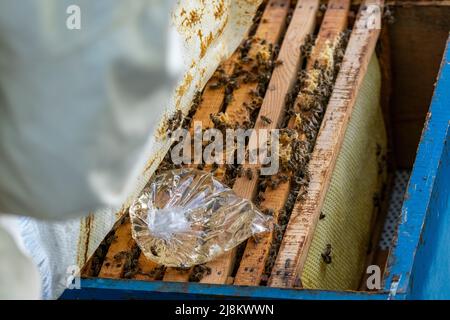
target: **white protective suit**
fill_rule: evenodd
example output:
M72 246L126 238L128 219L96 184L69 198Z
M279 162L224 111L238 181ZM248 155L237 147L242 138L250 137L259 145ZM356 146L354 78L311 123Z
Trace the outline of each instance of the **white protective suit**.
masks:
M150 176L168 147L168 142L158 136L163 120L177 108L186 111L196 91L202 88L221 60L235 49L251 22L259 0L196 0L180 2L173 14L180 37L170 27L170 14L175 1L159 0L1 0L0 5L0 213L0 267L0 298L56 298L65 290L67 266L83 264L117 219L117 212L133 198ZM69 30L66 22L73 12L66 11L72 5L79 6L81 15L81 29ZM95 211L95 223L89 224L90 234L84 234L86 220L78 218ZM36 268L33 264L38 266L42 281L36 281ZM173 88L176 79L181 79L177 91ZM56 219L62 221L46 222L37 219ZM195 20L190 13L196 10L197 14ZM5 217L11 213L15 218Z

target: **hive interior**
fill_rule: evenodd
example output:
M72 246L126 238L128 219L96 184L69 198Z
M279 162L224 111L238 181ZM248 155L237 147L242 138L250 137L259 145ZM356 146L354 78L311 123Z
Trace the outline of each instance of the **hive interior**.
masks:
M450 26L450 6L432 4L424 5L403 5L401 1L389 6L394 22L390 15L386 16L376 50L381 69L381 105L388 136L387 170L388 174L384 191L374 198L378 211L370 225L370 248L367 253L366 265L376 264L385 269L395 232L407 179L413 165L418 144L432 95ZM130 278L138 280L158 280L171 281L164 277L170 272L163 267L147 262L147 270L137 268L142 259L139 248L130 240L124 241L129 249L117 253L111 262L106 262L105 258L112 243L131 236L126 232L118 232L119 228L129 224L126 217L118 223L83 269L83 277L99 277ZM187 281L197 282L209 276L210 271L207 266L198 266L191 270L170 270ZM226 283L231 284L239 270L239 266L244 254L245 244L237 249L232 269ZM102 268L108 263L121 265L119 276L102 275ZM228 168L232 174L227 177L226 182L231 184L240 173L238 168ZM360 280L357 286L359 290L366 290L364 272L354 276ZM318 33L324 11L321 7L314 33ZM230 120L218 114L218 118L212 120L216 126ZM359 6L353 5L349 19L350 28ZM276 65L259 64L263 72L271 72ZM267 89L267 83L259 78L258 89L264 93ZM270 273L271 263L266 263L264 273L266 278ZM223 88L226 95L236 89L226 85ZM272 248L271 255L276 255L278 238ZM249 112L250 121L254 121L257 112ZM266 285L268 279L263 277L257 285ZM203 168L216 170L218 174L222 174L220 168ZM249 44L245 43L241 49L245 51ZM288 219L289 215L281 215L280 219ZM218 75L219 82L223 79L219 70ZM262 201L255 198L256 203ZM300 186L293 184L292 188Z

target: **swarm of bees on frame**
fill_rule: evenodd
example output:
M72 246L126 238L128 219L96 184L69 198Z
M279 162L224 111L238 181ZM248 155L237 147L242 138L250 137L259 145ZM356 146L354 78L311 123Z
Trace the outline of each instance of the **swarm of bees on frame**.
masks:
M220 78L220 81L213 82L212 88L220 88L226 85L229 89L225 91L224 105L222 109L226 110L226 106L232 101L234 90L238 89L243 84L254 83L254 87L248 91L249 100L242 103L242 107L237 114L230 114L226 111L211 115L211 119L217 129L225 129L229 128L234 129L248 129L253 127L255 122L257 113L262 104L264 95L274 67L274 57L278 51L278 47L268 43L263 39L259 39L252 37L242 43L239 49L240 57L234 65L234 72L230 77ZM256 53L256 55L249 56L250 51Z
M261 284L265 284L271 272L290 214L297 199L304 196L309 182L309 175L306 169L334 82L336 74L339 70L349 33L345 32L340 38L338 42L330 45L329 50L324 51L310 72L299 71L296 83L286 98L286 114L281 131L281 172L272 176L261 176L248 169L244 169L241 165L226 165L221 171L216 164L205 168L224 175L223 181L231 187L237 177L245 176L249 179L258 179L258 190L255 202L260 204L264 199L264 192L267 188L275 189L281 184L290 180L292 184L286 205L278 213L278 223L274 228L272 244ZM263 5L257 13L249 38L239 47L240 56L234 67L233 75L228 75L222 66L218 68L208 85L211 90L224 89L224 99L221 112L210 115L215 128L223 130L230 128L253 128L267 89L273 69L283 65L283 61L277 59L279 49L278 45L268 44L265 40L254 37L256 28L259 23L265 23L261 18ZM233 92L243 84L256 83L255 89L249 90L249 101L244 103L242 107L249 115L246 121L235 122L226 112L226 108L233 99ZM202 100L202 93L198 92L195 96L188 114L184 116L181 111L177 111L166 121L165 128L169 134L179 128L189 128L195 113ZM159 266L147 274L138 268L137 261L140 251L138 249L127 256L124 277L131 278L138 274L142 274L161 281L165 271L165 266ZM189 281L198 282L206 275L211 274L211 269L204 265L198 265L191 270ZM104 251L100 247L94 257L98 260L94 271L99 272L110 243L116 238L113 232L107 240ZM156 173L182 167L172 163L169 150ZM306 61L313 49L314 40L311 36L301 48ZM321 255L325 263L331 263L331 243ZM263 124L269 125L273 122L267 115L260 115ZM262 208L266 215L275 215L274 210L270 208ZM256 56L250 56L249 51L256 46ZM290 120L295 125L288 128ZM205 169L203 165L199 165L198 169Z
M309 175L307 168L327 105L331 95L335 80L341 64L350 32L345 31L335 43L327 43L327 47L321 52L310 70L299 72L297 81L286 100L286 116L283 127L288 129L282 129L280 137L280 160L283 172L288 172L292 182L291 190L284 208L280 211L278 224L273 233L273 239L261 284L265 284L273 267L290 215L296 201L301 199L305 196L307 186L309 182ZM309 38L302 47L302 52L307 61L313 50L314 38ZM322 258L326 264L331 263L331 243L322 254ZM269 180L266 176L265 181ZM266 181L263 186L267 185Z
M130 278L134 277L139 270L138 264L138 260L141 253L140 249L137 245L133 247L133 248L126 256L124 266L124 278Z
M345 32L336 43L329 44L329 48L320 54L312 69L308 72L302 71L298 72L298 80L286 99L286 117L283 123L280 140L282 146L280 154L281 172L272 176L261 176L257 173L258 183L258 190L255 202L260 204L264 199L264 191L268 188L275 189L283 182L292 181L291 190L284 208L278 212L278 224L275 228L273 234L274 238L261 284L265 283L269 276L293 207L296 200L304 196L309 182L309 175L307 171L307 166L333 86L336 75L339 70L349 33ZM222 67L218 69L209 85L210 90L224 88L224 100L221 112L211 115L211 119L216 128L224 130L230 128L252 128L258 115L273 69L282 65L283 61L277 59L279 48L254 37L249 37L240 47L240 59L235 63L233 75L228 76ZM255 89L249 91L250 101L243 104L243 108L248 111L249 117L247 122L235 122L226 112L226 107L232 100L234 91L244 83L256 83ZM226 165L224 181L231 187L237 177L244 176L251 180L255 178L254 172L239 165ZM169 128L188 127L201 99L201 93L197 94L189 114L181 122L179 114L175 114L169 122ZM190 276L190 281L199 281L212 271L204 266L197 266ZM314 40L311 36L302 47L302 53L307 60L313 49ZM166 170L176 168L170 162L170 158L166 156L160 168ZM322 257L326 263L331 263L331 244L328 256L324 250ZM271 118L261 114L260 120L267 125L271 124ZM257 56L248 56L252 46L258 47ZM264 213L274 215L273 209L264 208Z

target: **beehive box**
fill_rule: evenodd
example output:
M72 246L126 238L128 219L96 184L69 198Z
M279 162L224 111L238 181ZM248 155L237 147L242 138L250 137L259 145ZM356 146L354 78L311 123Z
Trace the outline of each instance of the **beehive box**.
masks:
M300 0L290 9L291 1L268 1L251 32L257 43L248 41L223 66L202 92L202 101L195 108L192 119L218 126L224 120L211 117L224 111L233 118L225 120L262 126L282 127L286 118L286 105L298 98L297 92L293 95L299 71L313 69L325 48L342 37L342 33L350 27L351 36L344 46L345 54L332 86L326 109L309 163L310 173L309 189L301 204L292 203L288 223L281 242L275 247L272 234L259 241L252 239L239 250L233 250L205 267L185 270L164 268L146 259L132 239L127 216L117 225L85 267L80 290L67 290L62 298L177 298L225 296L263 298L325 299L330 298L368 299L448 297L450 289L447 272L450 259L445 248L449 236L445 232L450 222L449 202L450 160L449 132L450 110L450 51L445 53L431 107L427 114L450 26L450 3L433 1L399 1L386 3L394 17L375 9L383 2L375 0L351 3L345 0L332 0L325 6L316 0ZM369 292L365 286L365 274L356 275L362 279L358 291L329 291L304 289L300 280L312 239L320 218L325 198L350 119L372 56L376 52L380 62L382 82L381 103L390 143L388 158L389 177L384 197L377 198L377 209L370 227L372 243L366 259L366 265L379 265L384 273L382 289ZM237 88L219 85L220 79L232 76L236 68L246 68L240 59L244 50L247 56L256 60L267 47L279 52L270 65L263 64L266 81L251 81ZM270 202L276 216L285 207L292 185L284 180L276 189L266 190L262 196L264 202ZM252 180L246 175L234 177L234 189L239 195L255 200L258 195L257 172L252 172ZM395 216L394 193L402 173L412 171L408 187L399 216ZM261 90L257 112L241 106L255 103L254 95ZM311 34L316 35L315 48L308 56L308 39ZM276 248L274 264L266 271L272 248ZM215 168L223 178L227 177L226 168ZM331 48L337 57L340 44ZM389 241L389 232L383 231L384 225L393 236L393 241ZM376 26L382 20L381 29ZM415 156L421 133L419 148Z

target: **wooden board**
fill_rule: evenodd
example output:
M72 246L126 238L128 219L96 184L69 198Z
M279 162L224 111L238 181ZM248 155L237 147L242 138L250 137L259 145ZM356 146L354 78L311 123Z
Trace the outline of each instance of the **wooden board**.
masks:
M278 60L284 62L274 69L268 88L255 125L256 130L263 128L268 130L278 128L281 124L284 113L285 99L297 79L297 73L301 65L301 47L305 42L308 35L312 33L315 27L315 19L319 4L319 0L300 0L297 4L278 56ZM205 277L200 281L203 283L216 284L222 284L226 282L232 271L236 254L236 248L208 265L212 270L211 274ZM245 175L236 179L233 189L238 196L248 199L253 199L257 190L258 178L257 166L249 165L244 165L244 170L252 170L252 178L250 179ZM271 121L269 124L260 117L268 117Z
M306 72L311 71L318 60L321 54L329 43L336 43L347 25L347 20L351 0L331 0L329 4L325 15L311 55L307 63ZM273 232L272 232L257 240L249 239L235 279L234 285L259 285L264 272L265 265L268 258L273 238ZM268 187L264 194L264 200L261 204L262 208L272 209L274 213L274 219L277 220L279 213L284 207L291 190L291 182L289 181L278 186L275 190ZM291 118L288 127L294 129L295 117ZM292 178L294 172L287 172L287 177ZM299 102L298 100L293 104L295 105Z
M445 6L416 6L394 7L395 23L390 26L389 31L392 55L393 91L393 98L391 102L392 127L394 142L395 161L400 169L411 169L416 156L417 149L434 89L442 55L444 51L450 28L450 6Z
M256 31L254 38L254 42L250 48L248 56L255 61L260 47L257 42L264 40L268 46L277 44L283 35L290 4L290 0L270 0L261 18L261 22ZM253 96L252 91L258 90L258 83L254 82L240 84L242 85L233 92L233 99L227 108L226 112L232 122L241 125L250 119L250 114L243 104L252 102ZM234 249L215 260L207 264L207 267L211 269L211 273L203 277L199 282L206 283L226 283L235 263L236 249Z
M211 120L210 115L218 113L222 108L224 101L226 86L221 86L218 88L211 88L211 85L215 83L216 79L214 77L210 80L209 80L202 94L202 100L197 109L191 123L190 129L191 135L193 134L195 121L200 122L202 125L203 129L211 128L215 127ZM225 76L229 77L233 74L235 67L236 62L239 58L239 53L235 52L230 58L221 64L221 67Z
M270 47L277 44L284 33L286 25L286 20L289 10L290 4L290 0L270 0L261 18L261 22L259 25L253 38L253 42L248 53L248 57L253 60L253 63L241 64L244 70L251 72L253 67L257 60L257 55L266 50L270 54ZM250 122L251 112L245 105L250 105L255 96L251 92L258 90L259 82L255 82L243 83L233 91L233 98L225 111L231 123L242 125L246 122ZM260 44L262 40L266 44Z
M256 56L260 47L257 45L256 41L264 40L268 45L272 45L276 44L282 35L285 26L285 22L289 9L290 0L270 0L267 4L255 33L254 40L249 50L248 56L256 61ZM258 83L250 82L252 83L244 83L238 88L233 91L233 97L226 109L226 114L230 116L230 123L234 125L241 125L245 122L250 120L250 113L243 103L250 103L253 98L252 91L257 89ZM210 115L218 113L220 108L211 108L208 103L211 101L217 101L219 96L223 101L225 92L224 89L213 89L207 88L210 96L216 96L212 99L203 99L202 106L198 108L193 121L202 121L203 128L214 127L214 125L210 119ZM223 269L232 269L232 259L225 258L226 262L222 264L223 257L209 263L206 267L211 268L211 275L207 275L201 280L206 281L216 275L222 276L226 283L229 274ZM182 271L172 268L168 268L164 275L164 281L179 282L188 282L192 269ZM226 174L225 166L221 165L219 179L223 179ZM233 67L229 69L236 69L237 56L233 60ZM251 64L242 64L242 68L251 68ZM210 169L210 166L206 166L205 170ZM226 253L226 257L233 253Z
M266 262L268 258L274 234L274 231L257 238L259 240L251 239L248 240L234 282L235 285L258 286L265 271ZM277 221L280 212L283 208L287 200L291 187L291 182L289 181L279 185L277 189L267 189L264 194L265 199L261 204L261 208L272 209L274 213L274 220Z
M156 263L146 258L144 254L142 253L141 253L138 260L138 272L131 278L138 280L151 281L155 280L157 271L159 267L161 266Z
M215 83L215 79L211 79L208 83L202 95L202 100L196 111L191 124L190 130L192 135L194 131L195 122L201 122L203 129L209 128L213 128L214 126L210 116L211 114L215 114L221 111L225 96L226 87L215 88L211 88L211 85ZM175 268L166 268L164 275L163 280L171 282L188 282L192 269L182 270ZM223 63L223 70L226 76L229 77L233 74L239 54L236 51L227 61Z
M136 244L131 235L131 225L128 218L125 222L118 227L115 233L116 237L112 242L110 246L107 254L103 263L98 277L103 278L121 278L123 275L125 267L130 258L130 255L134 248L135 248Z
M131 235L131 225L128 223L118 227L116 231L116 238L120 240L120 245L111 245L108 251L104 265L103 264L99 277L117 278L122 276L124 261L114 264L122 266L119 268L113 268L112 260L120 251L130 251L136 245ZM209 86L217 81L213 78L208 83L202 95L202 100L198 107L194 116L195 121L201 121L204 127L213 127L209 114L219 112L222 107L225 91L224 87L213 89ZM141 271L133 276L134 279L143 280L154 280L154 274L156 269L161 267L147 258L142 252L139 257L137 268ZM229 76L233 73L235 62L237 58L238 54L233 54L230 58L221 65L225 75ZM165 271L167 272L167 280L177 281L177 278L171 279L171 274L176 273L169 269ZM187 281L189 274L183 276L183 281ZM193 132L194 121L189 131Z
M347 126L363 79L365 75L381 29L374 27L368 27L369 21L381 20L381 10L370 15L367 8L372 5L381 6L384 1L378 0L366 0L361 7L356 23L352 32L340 71L319 133L309 166L310 180L304 200L298 200L295 205L282 242L268 285L274 287L293 287L298 281L303 269L307 255L329 186L338 155L341 148Z

